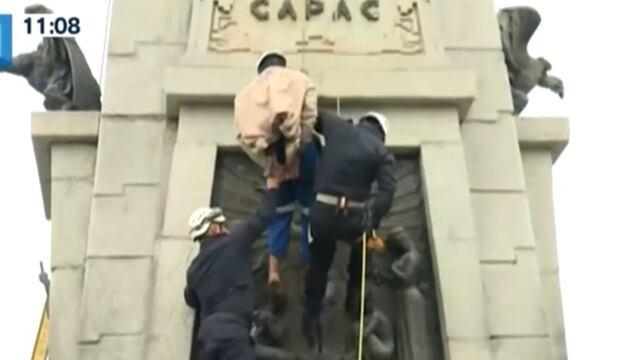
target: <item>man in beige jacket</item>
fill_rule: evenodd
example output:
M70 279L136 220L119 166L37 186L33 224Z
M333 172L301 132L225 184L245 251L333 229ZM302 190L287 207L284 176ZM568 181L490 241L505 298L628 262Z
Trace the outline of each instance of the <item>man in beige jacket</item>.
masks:
M234 118L239 133L238 138L241 146L253 160L265 168L265 175L279 178L283 181L279 189L277 215L267 229L267 237L270 254L269 267L269 289L275 306L284 310L284 298L280 284L279 271L279 260L285 257L287 253L290 226L296 201L301 205L301 239L302 263L306 265L310 262L309 241L309 207L313 200L313 184L319 149L313 133L317 115L317 92L311 80L302 72L286 68L287 62L284 55L276 51L269 51L260 58L257 66L258 76L237 94L235 99Z

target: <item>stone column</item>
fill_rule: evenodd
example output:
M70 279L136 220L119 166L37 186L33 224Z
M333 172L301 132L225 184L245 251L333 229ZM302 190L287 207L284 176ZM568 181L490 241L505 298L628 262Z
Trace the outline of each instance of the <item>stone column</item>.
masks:
M529 205L540 267L540 274L546 313L554 349L554 360L566 360L567 356L564 329L562 300L560 288L559 269L556 241L553 199L552 174L552 166L568 142L569 136L568 120L561 118L538 118L536 119L521 119L518 125L518 131L526 184Z
M188 237L187 220L192 211L198 207L209 206L219 146L235 146L232 106L228 104L219 106L188 106L180 109L176 142L173 152L168 188L168 194L161 236L156 245L156 258L157 264L151 316L151 338L148 359L189 359L191 345L194 315L192 310L185 304L183 294L186 278L186 270L192 258L197 253L197 247Z
M75 360L79 358L77 343L80 321L80 309L82 291L91 199L93 190L98 120L98 113L90 112L33 113L32 122L32 133L35 152L39 170L45 204L45 213L50 215L52 226L51 264L52 278L49 300L50 327L49 354L52 359L64 359Z
M526 193L515 122L511 115L502 114L493 121L466 121L462 130L469 174L469 180L480 250L480 258L486 303L486 312L495 360L520 359L549 359L552 352L548 328L544 313L537 252Z

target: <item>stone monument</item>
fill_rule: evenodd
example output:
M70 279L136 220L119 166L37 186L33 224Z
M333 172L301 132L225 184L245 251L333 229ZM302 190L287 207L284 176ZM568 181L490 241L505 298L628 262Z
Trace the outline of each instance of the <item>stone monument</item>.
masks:
M182 300L186 266L197 250L187 236L187 218L194 208L213 203L223 206L231 219L240 219L255 207L260 185L259 169L238 149L233 122L233 95L255 75L254 63L261 52L275 47L286 53L291 67L305 70L318 86L321 106L350 118L369 110L384 112L393 126L386 142L397 155L398 193L380 232L389 240L388 252L374 258L367 285L377 302L367 313L366 341L368 359L533 360L566 358L554 225L551 167L568 142L568 119L556 118L523 119L515 115L496 10L491 0L137 0L114 0L101 111L56 111L32 114L32 134L46 217L52 221L52 278L49 303L51 318L51 360L99 360L190 359L195 316ZM335 286L328 293L323 355L298 340L302 276L294 261L285 263L283 278L289 302L279 342L260 343L261 358L353 359L353 330L341 310L344 257L339 253L330 279ZM256 243L255 282L264 284L264 241ZM264 293L258 288L258 305L263 305Z

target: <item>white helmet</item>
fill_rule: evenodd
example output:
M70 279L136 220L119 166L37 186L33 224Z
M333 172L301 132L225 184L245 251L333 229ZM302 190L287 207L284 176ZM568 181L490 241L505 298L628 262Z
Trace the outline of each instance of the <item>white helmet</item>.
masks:
M188 222L189 230L189 235L192 240L195 240L206 233L212 223L224 223L226 220L221 208L217 207L211 208L205 206L194 211L189 218Z
M265 52L260 56L260 57L257 62L256 67L258 70L261 66L263 61L269 57L274 56L280 57L285 63L286 66L286 58L282 52L278 50L270 50Z
M385 136L386 137L388 133L389 127L389 122L387 118L383 114L376 112L367 112L361 119L371 118L372 119L376 120L376 121L382 129Z

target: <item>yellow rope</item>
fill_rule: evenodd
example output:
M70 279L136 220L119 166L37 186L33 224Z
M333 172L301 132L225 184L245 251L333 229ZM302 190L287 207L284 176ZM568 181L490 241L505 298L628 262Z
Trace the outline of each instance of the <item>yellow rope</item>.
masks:
M366 280L366 256L367 246L366 231L362 236L362 265L361 280L360 303L359 326L358 349L358 355L357 360L363 360L363 340L364 325L365 303L365 298L366 292L365 288Z

